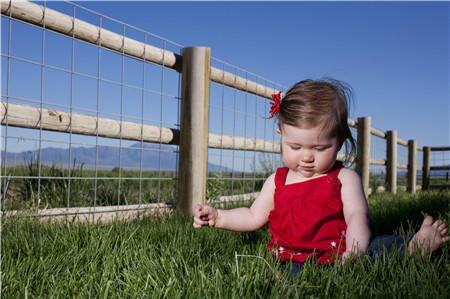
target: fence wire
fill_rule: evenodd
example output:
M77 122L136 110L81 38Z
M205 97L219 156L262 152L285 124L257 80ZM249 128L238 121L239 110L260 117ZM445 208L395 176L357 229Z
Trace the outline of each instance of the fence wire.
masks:
M104 28L123 40L121 50L113 50L103 45L99 36L99 44L86 42L75 38L75 33L66 35L47 28L45 16L41 27L12 18L12 11L1 17L1 103L7 110L1 126L1 181L2 211L32 209L37 214L44 215L56 207L61 215L74 214L72 208L87 207L95 219L96 208L113 207L114 211L140 209L144 205L155 203L171 203L176 199L179 151L178 145L162 143L163 129L180 130L181 74L174 68L133 57L125 52L125 39L130 39L181 56L183 47L170 41L69 2L42 2L44 13L51 9L96 26L100 35ZM265 179L283 163L278 150L239 150L223 146L215 146L208 149L207 200L219 202L234 200L251 199L261 188ZM209 90L209 134L227 137L265 141L273 145L279 143L276 120L269 118L270 99L242 90L210 81ZM371 188L383 185L386 172L386 139L371 135L371 158L376 162L371 165ZM211 58L211 67L256 83L263 88L286 92L287 88L219 60ZM140 139L130 138L121 128L107 136L99 133L100 123L106 120L118 122L122 128L124 124L139 124L142 128ZM66 130L44 128L43 116L46 113L64 123L64 115L70 115ZM159 127L160 142L144 142L143 127ZM22 126L10 123L12 119L8 112L13 108L23 112L28 123ZM433 152L431 165L450 165L448 152ZM408 164L408 148L398 144L398 164ZM398 186L406 185L406 169L398 169ZM73 119L82 117L81 126L76 127ZM422 165L422 155L418 153L418 164ZM442 172L434 172L435 176L442 179ZM357 139L356 128L351 128L353 135ZM89 128L96 134L84 132Z
M23 22L3 14L1 20L2 33L1 42L2 76L1 101L7 108L16 105L37 108L40 114L48 110L57 113L82 114L96 119L105 118L125 122L179 129L180 85L180 74L172 69L129 56L123 52L103 48L102 44L94 45L46 28L45 19L42 27ZM94 207L93 212L95 218L95 207L116 205L118 209L125 206L157 203L173 201L176 184L178 161L178 146L145 142L141 140L125 140L120 129L117 139L98 136L90 136L73 133L71 122L66 133L44 130L41 122L37 129L31 129L9 126L7 113L1 132L2 211L30 208L42 215L47 210L54 208L65 208L80 207ZM44 10L53 9L120 35L123 39L130 38L146 44L152 43L157 46L181 54L182 47L174 43L71 3L50 1L43 3Z
M450 151L431 151L430 156L430 166L433 167L446 166L450 166ZM430 170L430 185L450 185L450 170Z
M378 164L370 164L370 174L369 187L372 193L378 192L378 188L384 186L386 177L386 166ZM370 157L377 161L381 161L386 160L386 139L373 135L371 135L370 146L371 144L370 153Z
M234 136L248 139L269 141L279 143L280 139L276 132L277 124L274 119L269 119L270 100L245 91L241 91L224 85L211 82L210 87L209 124L209 133L225 136ZM230 150L222 148L209 148L208 153L207 199L211 201L223 201L232 198L243 199L235 195L252 194L260 190L265 179L278 167L282 165L279 151L271 152L260 152L248 150ZM211 66L234 75L275 90L285 92L287 88L236 67L216 59L211 59Z

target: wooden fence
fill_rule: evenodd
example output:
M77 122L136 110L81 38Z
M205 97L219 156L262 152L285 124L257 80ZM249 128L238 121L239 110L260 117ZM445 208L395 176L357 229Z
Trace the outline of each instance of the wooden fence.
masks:
M195 206L205 202L207 171L207 148L216 148L276 153L280 152L280 144L270 141L212 134L208 132L209 83L213 82L271 100L271 95L279 91L227 72L210 66L210 49L203 47L184 48L181 56L131 39L31 2L1 1L1 11L3 15L49 29L87 42L176 70L182 73L180 130L86 115L8 102L3 102L0 106L0 116L2 125L88 135L167 144L179 144L179 159L178 188L176 205L187 214L192 214ZM418 147L415 140L406 141L397 137L397 131L382 132L371 127L371 117L362 117L356 121L349 119L349 125L357 129L357 155L356 160L357 172L361 175L366 195L369 190L370 165L386 165L386 191L397 192L397 169L408 169L408 192L416 192L416 170L424 170L422 189L427 189L429 185L429 171L437 168L429 166L429 152L440 148ZM370 138L371 134L387 140L387 159L383 160L370 158ZM408 146L408 164L397 163L397 145ZM417 151L424 151L424 167L417 166Z
M423 180L422 187L425 191L432 187L436 187L440 188L445 187L449 187L449 185L436 185L434 186L430 185L430 171L446 170L450 170L450 165L432 166L431 166L430 162L431 152L450 151L450 147L431 147L427 146L423 148ZM447 182L448 180L448 172L447 174Z

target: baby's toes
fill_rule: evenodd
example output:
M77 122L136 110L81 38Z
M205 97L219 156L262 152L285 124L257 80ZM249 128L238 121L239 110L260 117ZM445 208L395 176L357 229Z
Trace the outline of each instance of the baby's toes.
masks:
M433 227L438 228L445 223L441 220L439 219L435 221L432 225Z
M442 234L446 234L448 231L448 229L445 223L441 222L443 223L441 224L437 227L439 232Z

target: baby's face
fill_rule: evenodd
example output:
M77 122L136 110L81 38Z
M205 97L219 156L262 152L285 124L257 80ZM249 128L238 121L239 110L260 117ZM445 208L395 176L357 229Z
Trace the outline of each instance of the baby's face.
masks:
M289 125L282 125L280 133L281 135L282 153L284 162L287 167L298 174L302 178L307 179L324 174L333 167L336 161L337 154L340 148L338 137L333 137L328 134L320 134L320 127L304 129Z

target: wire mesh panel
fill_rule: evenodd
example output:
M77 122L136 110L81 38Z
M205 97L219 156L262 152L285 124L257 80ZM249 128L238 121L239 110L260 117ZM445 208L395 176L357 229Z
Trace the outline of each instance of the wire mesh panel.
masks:
M416 154L417 156L417 171L416 176L417 180L416 182L416 186L420 186L420 188L422 188L423 180L423 148L421 147L419 147Z
M405 167L399 168L398 167L397 173L398 177L397 178L398 182L398 186L401 188L406 188L407 184L407 173L408 171L406 167L408 164L408 147L402 144L398 144L397 147L397 162L401 165L405 165Z
M210 82L209 133L221 136L220 138L224 143L228 136L234 136L231 142L234 149L236 145L236 138L250 140L256 145L258 140L267 141L274 143L279 143L280 139L276 132L277 124L275 119L269 119L270 99L249 92L245 90L241 90L218 83ZM218 146L208 150L208 168L207 199L211 201L225 200L223 196L243 195L259 192L266 178L279 167L283 165L278 148L267 148L267 151L255 151L255 148L248 148L232 150L222 143ZM285 92L286 88L218 60L211 58L211 66L224 72L259 84L260 88L268 87L277 91ZM244 196L239 198L248 198Z
M373 192L377 192L379 188L385 186L386 174L386 168L385 164L386 158L386 147L387 149L386 139L379 137L380 136L371 135L371 139L370 144L371 144L370 157L374 161L370 166L370 187Z
M70 3L49 1L42 4L44 17L41 25L34 25L12 18L14 11L2 15L1 50L2 73L1 100L5 113L2 122L1 137L2 207L3 211L30 208L41 214L47 209L63 208L82 207L138 205L149 203L172 202L175 196L178 161L178 145L164 144L161 137L163 128L179 130L180 74L171 68L147 61L145 53L141 59L131 56L125 52L125 41L132 40L137 43L150 45L180 54L182 47L146 32ZM68 33L46 27L46 16L56 11L72 18L73 22L85 22L96 28L100 35L95 44L75 38L75 29ZM119 51L103 45L101 35L107 33L122 41L123 45ZM157 142L144 141L145 130L157 128Z
M1 42L1 185L2 211L29 210L41 215L56 209L62 214L78 213L75 208L89 208L84 213L95 213L96 208L110 207L111 211L138 209L144 204L173 202L176 198L179 152L181 77L182 46L68 2L10 2L7 10L2 5ZM216 59L211 59L210 63L207 200L219 202L238 199L250 199L260 190L266 178L282 164L276 119L269 119L271 93L286 92L287 88ZM371 136L371 186L373 191L384 184L386 171L386 140L380 130L372 129L378 133ZM448 165L448 152L440 152L432 156L431 165ZM408 165L408 148L398 145L398 164ZM406 185L406 168L399 167L398 174L399 186ZM357 130L351 128L355 138Z
M450 165L450 150L440 150L438 151L432 150L430 154L430 167L448 168ZM450 186L450 170L446 169L430 169L430 185L441 185Z

